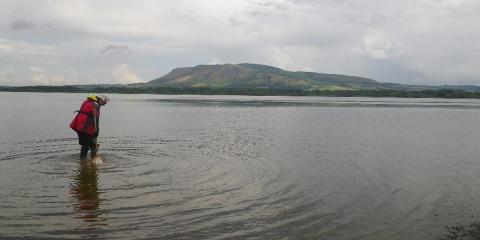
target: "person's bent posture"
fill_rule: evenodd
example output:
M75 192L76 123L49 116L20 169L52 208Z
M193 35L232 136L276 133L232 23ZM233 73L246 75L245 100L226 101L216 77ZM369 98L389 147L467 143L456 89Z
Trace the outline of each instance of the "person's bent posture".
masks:
M98 146L97 142L97 138L99 133L99 127L100 107L106 105L109 99L106 95L90 95L82 104L77 114L70 124L70 126L73 130L77 132L81 149L80 158L86 158L89 150L91 151L91 157L92 159L97 156Z

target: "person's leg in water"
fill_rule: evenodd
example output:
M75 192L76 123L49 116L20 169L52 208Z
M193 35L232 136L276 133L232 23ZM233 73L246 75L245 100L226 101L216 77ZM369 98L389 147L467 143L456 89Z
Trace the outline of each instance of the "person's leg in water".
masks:
M82 145L81 148L80 157L81 159L85 159L87 157L89 149L89 146L87 145Z
M90 148L89 147L89 140L87 136L83 134L79 133L78 132L79 143L81 146L80 159L85 159L87 156L88 152Z
M91 156L92 160L93 158L98 156L97 153L98 153L98 149L97 138L95 137L90 139L90 144L89 144L91 151Z

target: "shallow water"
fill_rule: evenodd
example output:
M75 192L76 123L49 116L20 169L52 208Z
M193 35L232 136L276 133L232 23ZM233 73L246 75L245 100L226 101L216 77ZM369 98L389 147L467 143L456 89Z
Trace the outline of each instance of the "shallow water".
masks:
M0 93L0 105L3 112L0 119L0 238L51 239L359 239L434 239L445 234L445 227L457 224L469 224L480 221L480 126L480 100L290 97L201 96L111 95L111 102L101 110L100 152L105 162L98 166L78 159L79 149L75 133L67 127L85 94Z

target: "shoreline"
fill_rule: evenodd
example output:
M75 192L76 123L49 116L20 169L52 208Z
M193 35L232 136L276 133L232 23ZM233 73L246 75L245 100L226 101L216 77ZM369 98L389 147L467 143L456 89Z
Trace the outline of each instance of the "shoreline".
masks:
M407 98L447 98L470 99L480 99L480 92L467 91L456 89L420 90L406 90L384 89L358 90L313 90L291 89L252 88L185 88L163 87L141 87L137 88L133 87L105 86L20 86L16 87L6 86L0 86L0 92L43 92L47 93L51 92L66 93L89 93L93 92L127 94L153 94L176 95L232 95L255 96L314 96L337 97L384 97Z

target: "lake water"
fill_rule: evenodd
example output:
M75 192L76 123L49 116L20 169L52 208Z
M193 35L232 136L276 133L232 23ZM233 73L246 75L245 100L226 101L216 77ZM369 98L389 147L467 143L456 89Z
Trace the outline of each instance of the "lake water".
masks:
M0 93L0 239L233 239L434 239L445 236L447 226L468 226L480 220L480 100L367 98L208 96L129 95L112 94L110 103L102 109L99 144L105 163L95 166L79 160L79 147L75 133L67 127L86 94L60 93Z

